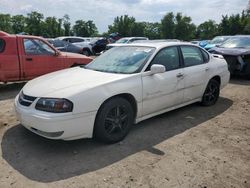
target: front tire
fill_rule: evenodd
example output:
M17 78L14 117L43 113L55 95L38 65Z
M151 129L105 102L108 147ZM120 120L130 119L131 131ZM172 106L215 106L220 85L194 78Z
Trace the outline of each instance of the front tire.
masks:
M128 133L133 123L134 119L134 111L131 105L126 99L120 97L116 97L114 98L109 100L102 105L98 112L95 123L94 132L94 136L96 139L106 143L113 143L118 142L124 139Z
M220 86L219 82L214 79L213 79L211 80L210 80L203 95L201 104L204 106L209 106L214 105L217 101L219 97L220 91Z

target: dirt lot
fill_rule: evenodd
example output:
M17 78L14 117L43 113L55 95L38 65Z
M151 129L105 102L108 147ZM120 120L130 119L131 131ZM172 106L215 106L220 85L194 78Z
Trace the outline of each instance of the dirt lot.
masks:
M24 84L11 84L6 86L0 85L0 138L1 144L0 155L0 187L85 187L198 187L207 188L250 187L250 82L242 79L234 79L227 87L222 90L221 97L216 105L211 107L204 107L194 104L147 120L134 127L128 136L123 142L112 145L106 145L90 140L81 140L69 142L47 140L31 133L21 126L15 118L13 111L13 99Z

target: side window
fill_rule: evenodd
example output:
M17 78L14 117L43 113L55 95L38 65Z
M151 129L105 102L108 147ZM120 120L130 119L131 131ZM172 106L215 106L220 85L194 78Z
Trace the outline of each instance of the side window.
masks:
M74 38L72 38L71 41L71 43L82 42L84 42L84 39Z
M4 51L5 47L5 41L2 39L0 39L0 53Z
M64 41L72 43L71 38L63 38L65 39L61 39Z
M203 55L204 62L207 63L209 60L209 54L203 50L200 49Z
M191 66L203 64L204 62L202 53L199 48L191 46L181 46L181 50L183 55L184 63L184 64L186 67Z
M25 39L23 40L25 52L28 55L54 55L55 53L55 52L52 48L42 41L38 39Z
M166 71L175 70L173 69L178 69L180 66L179 60L178 49L177 47L169 47L164 49L163 49L156 55L151 63L151 65L156 64L160 64L165 66L166 70Z

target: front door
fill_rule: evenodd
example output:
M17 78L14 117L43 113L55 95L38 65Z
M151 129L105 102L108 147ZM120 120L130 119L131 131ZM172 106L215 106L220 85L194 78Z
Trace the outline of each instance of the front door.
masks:
M149 71L151 66L154 64L160 64L165 66L166 72L153 75L142 76L143 90L143 116L169 108L182 103L183 97L183 90L184 86L183 75L183 69L181 67L178 49L177 47L167 47L158 52L150 64L146 71Z
M51 48L51 47L41 40L37 39L28 38L24 38L23 41L23 46L24 52L21 58L22 59L22 63L23 77L25 80L31 79L38 76L58 70L62 69L67 67L67 66L61 57L62 56L57 56L55 50Z

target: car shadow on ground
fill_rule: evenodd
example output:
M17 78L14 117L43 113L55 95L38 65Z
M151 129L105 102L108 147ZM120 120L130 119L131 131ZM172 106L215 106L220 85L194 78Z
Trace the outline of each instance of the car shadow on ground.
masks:
M250 80L245 78L241 76L234 76L230 79L229 83L239 85L243 85L250 86Z
M25 84L25 82L21 82L19 83L15 83L5 84L1 84L0 82L0 101L2 100L13 99L19 92Z
M16 170L29 179L40 182L52 182L69 178L100 169L113 164L131 155L143 150L147 150L155 155L166 155L163 151L157 150L154 146L174 136L182 133L189 129L197 126L206 121L219 115L228 109L234 103L226 98L220 98L216 105L209 107L203 107L197 104L193 104L155 117L144 121L133 127L130 133L123 142L111 145L102 144L90 139L86 139L73 141L57 141L45 139L30 132L20 125L15 126L6 131L3 137L1 145L2 149L2 157Z

